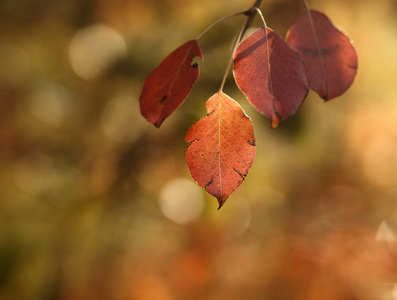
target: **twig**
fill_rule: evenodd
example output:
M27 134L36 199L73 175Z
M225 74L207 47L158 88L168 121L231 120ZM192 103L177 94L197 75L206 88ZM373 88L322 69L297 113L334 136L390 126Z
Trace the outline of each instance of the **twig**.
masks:
M260 15L264 23L265 24L266 24L263 17L261 12L260 11L259 7L262 1L263 0L256 0L253 6L248 10L243 13L247 16L247 17L233 45L231 57L230 58L224 75L221 84L219 91L222 91L224 87L227 77L228 74L233 61L235 51L238 45L241 41L244 35L251 24L257 12L259 12Z
M219 19L213 23L202 32L196 39L197 40L201 39L205 34L218 24L228 19L238 15L244 14L247 12L245 11L240 11L242 12L238 12L230 14Z

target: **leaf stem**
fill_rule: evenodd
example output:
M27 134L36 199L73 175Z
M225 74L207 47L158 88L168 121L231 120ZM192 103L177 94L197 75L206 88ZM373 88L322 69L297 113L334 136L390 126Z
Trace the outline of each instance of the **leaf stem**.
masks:
M234 53L243 36L246 31L251 20L249 15L245 20L245 21L237 37L234 42L232 49L231 55L225 72L219 90L220 93L222 91L226 81L229 71L233 61L234 55Z
M259 14L264 25L264 27L267 27L267 25L262 13L260 9L256 7L255 8L256 12Z
M306 0L302 0L303 4L304 5L306 10L309 10L309 7Z
M200 40L204 35L214 27L223 21L224 21L235 16L244 14L247 12L245 11L239 11L241 12L236 12L225 16L219 19L213 23L202 32L196 39L196 40Z
M257 12L259 13L266 28L266 24L262 14L259 8L260 4L261 4L262 0L256 0L253 6L248 10L244 12L243 13L247 16L243 25L237 37L234 42L231 55L225 72L220 86L219 91L220 92L223 90L229 71L233 61L235 50L236 50L238 45L241 41L243 37L253 20Z

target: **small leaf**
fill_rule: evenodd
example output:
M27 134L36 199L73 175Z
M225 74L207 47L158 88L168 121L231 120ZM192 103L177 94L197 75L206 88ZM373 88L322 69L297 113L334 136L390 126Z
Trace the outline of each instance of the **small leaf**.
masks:
M140 104L141 114L151 123L159 127L165 119L173 113L185 100L190 93L192 87L199 77L199 68L197 63L193 63L193 59L197 56L203 59L202 53L197 43L197 40L190 40L175 50L164 59L160 64L145 80L140 97Z
M196 122L188 131L185 139L189 144L185 153L186 160L192 176L197 182L202 187L210 194L218 199L220 209L226 200L241 184L244 180L254 160L256 150L254 128L251 120L244 112L238 103L222 92L218 92L209 99L206 104L208 115Z
M308 90L302 57L296 52L280 37L269 28L260 28L245 39L237 48L234 57L234 74L235 80L238 86L253 106L266 116L272 120L272 128L276 127L280 121L295 113L299 109L307 95Z
M329 100L343 94L351 85L355 77L357 70L357 55L351 41L344 33L334 26L330 20L325 14L312 10L307 10L290 29L286 38L287 42L297 51L301 54L304 60L309 87L316 92L325 100Z

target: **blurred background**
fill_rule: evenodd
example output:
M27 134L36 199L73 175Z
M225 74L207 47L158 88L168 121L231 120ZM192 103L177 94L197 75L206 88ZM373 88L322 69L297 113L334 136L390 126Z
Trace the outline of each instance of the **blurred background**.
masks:
M230 76L224 91L238 101L254 122L257 140L257 152L255 162L243 184L218 212L216 199L209 196L191 178L184 159L185 135L189 127L206 113L204 102L218 90L230 54L232 43L245 18L238 16L219 24L199 42L205 58L200 64L201 75L186 102L157 130L140 115L138 100L144 79L166 55L186 41L196 37L210 24L224 15L250 8L254 0L84 0L0 1L0 300L46 299L69 300L91 299L130 300L216 299L329 300L361 299L392 300L397 299L397 29L397 2L393 0L309 0L310 7L324 12L354 40L359 60L358 74L351 88L342 96L327 103L311 92L298 113L271 131L270 122L253 109L238 90ZM261 7L268 25L282 37L305 9L299 0L265 0ZM258 17L252 27L261 26Z

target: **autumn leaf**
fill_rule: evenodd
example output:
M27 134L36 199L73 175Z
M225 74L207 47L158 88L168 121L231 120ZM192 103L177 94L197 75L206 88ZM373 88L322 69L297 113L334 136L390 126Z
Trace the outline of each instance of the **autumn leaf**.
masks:
M306 73L308 80L309 87L316 92L325 100L330 100L344 93L351 85L355 77L357 70L357 55L350 39L342 31L335 27L327 16L320 12L312 10L307 10L290 29L285 40L297 51L301 54L304 60Z
M197 80L199 76L199 68L197 63L193 63L194 56L203 59L202 53L197 43L197 40L190 40L178 48L166 57L154 71L148 75L144 83L140 98L140 106L141 114L151 123L159 127L165 119L173 113L185 100L190 93L192 86Z
M197 182L202 187L210 194L218 199L219 209L231 194L241 185L253 163L256 151L254 130L252 121L244 112L238 103L222 92L220 91L211 97L206 104L208 115L196 122L188 131L185 139L189 144L185 153L186 160L192 176Z
M295 51L280 37L269 28L260 28L246 38L238 47L234 55L234 74L235 80L238 86L253 106L266 116L272 120L272 128L276 127L280 121L297 112L307 95L308 90L302 57Z

